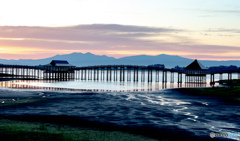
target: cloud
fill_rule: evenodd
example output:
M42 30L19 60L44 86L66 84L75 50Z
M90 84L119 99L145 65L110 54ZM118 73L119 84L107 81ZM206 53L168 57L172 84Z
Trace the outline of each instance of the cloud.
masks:
M83 25L63 27L38 27L16 26L0 26L0 50L3 49L5 53L0 52L1 56L7 56L7 54L14 54L11 52L15 50L15 58L24 57L20 50L24 49L24 54L25 58L30 57L40 58L49 57L58 54L64 54L74 52L91 52L95 54L112 56L113 57L122 57L128 55L148 54L151 55L165 54L178 55L192 55L190 56L199 55L204 55L207 51L207 55L212 56L216 55L220 57L224 54L240 53L240 48L236 47L225 46L203 45L195 43L195 40L188 33L189 31L179 29L137 26L127 25L105 24L95 24L91 25ZM10 58L14 56L9 55ZM20 53L16 55L18 51Z
M235 33L240 33L240 29L231 29L223 28L219 28L213 29L211 28L207 31L210 32L222 32Z
M103 37L107 36L108 38L111 36L115 35L119 37L127 37L125 38L132 37L140 37L149 35L154 34L166 33L177 32L182 31L182 30L167 28L146 27L142 26L130 26L126 25L106 24L108 25L100 24L94 24L92 25L83 25L64 27L39 27L17 26L4 26L0 27L1 35L2 38L27 38L48 39L54 39L75 40L85 40L89 38L91 36L90 40L96 40L95 36L99 37L100 34Z
M215 55L217 56L209 55L183 55L183 57L190 58L194 58L192 59L197 58L200 60L238 60L237 56L221 56Z
M93 24L91 25L85 25L73 26L73 28L85 29L87 30L102 31L100 30L108 31L125 32L133 32L140 33L138 32L151 33L168 32L170 32L183 31L178 29L164 28L154 27L138 26L126 25L110 24Z
M162 36L175 39L178 38L182 40L181 36L171 35L182 30L167 28L146 27L140 26L135 26L121 25L111 24L107 25L99 24L95 24L93 25L83 25L64 27L36 27L6 26L0 27L0 31L1 33L0 38L2 44L13 46L19 46L23 47L26 46L30 47L47 48L51 48L60 49L72 47L74 49L81 48L85 48L91 46L91 48L107 48L109 47L114 48L120 46L131 46L137 48L141 48L140 46L143 44L148 44L151 42L155 42L155 40L150 40L149 38L155 37ZM148 39L142 39L147 37Z
M188 10L193 11L197 11L210 13L214 13L229 14L240 14L240 10L218 10L204 9L184 9L186 10L190 11ZM208 15L207 15L205 16L210 16Z
M236 14L240 14L240 10L205 10L205 11L217 13L225 13Z

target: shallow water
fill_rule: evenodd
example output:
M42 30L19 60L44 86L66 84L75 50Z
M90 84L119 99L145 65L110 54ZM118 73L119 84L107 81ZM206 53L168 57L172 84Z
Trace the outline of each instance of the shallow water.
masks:
M14 81L0 82L0 87L14 88L23 89L38 89L55 91L58 90L63 91L61 90L76 91L129 91L148 91L164 89L172 88L187 87L210 87L210 77L208 74L206 78L207 82L206 84L193 84L185 83L185 77L183 74L183 83L177 83L178 77L176 73L175 72L174 79L174 83L169 82L171 78L170 73L168 73L168 77L167 78L168 82L167 83L163 83L162 84L161 79L159 81L161 82L156 82L156 75L153 75L153 80L151 83L147 82L147 74L144 82L141 82L140 78L139 77L139 82L133 82L133 79L130 81L125 80L125 82L117 80L119 81L93 80L83 80L61 81L57 81L51 80L47 81L41 80L20 80ZM215 81L219 81L219 75L215 75ZM238 77L238 75L234 73L233 75L233 79L239 78ZM223 74L223 79L227 79L227 74ZM159 78L162 78L161 74L160 72ZM215 86L218 86L218 83L216 83Z
M144 92L56 92L42 91L40 92L36 91L10 90L5 88L0 91L0 98L9 97L32 97L46 99L46 101L22 106L6 107L0 107L0 115L63 115L74 116L87 119L91 121L97 121L106 123L110 123L118 125L136 127L147 127L159 129L159 130L166 129L182 130L198 137L205 137L210 139L209 135L211 132L220 133L224 133L228 132L235 133L240 132L240 115L239 104L229 103L223 99L219 98L186 95L173 90L161 90ZM239 140L239 138L235 138L235 140Z

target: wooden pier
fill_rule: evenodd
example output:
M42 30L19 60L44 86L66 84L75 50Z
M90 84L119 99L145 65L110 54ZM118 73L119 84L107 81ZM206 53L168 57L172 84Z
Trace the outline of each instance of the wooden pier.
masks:
M163 82L165 82L167 77L167 72L170 71L173 73L181 73L182 75L182 72L172 70L172 69L161 68L145 66L127 65L102 65L100 66L91 66L81 67L77 67L73 69L75 76L74 78L77 80L93 80L112 81L124 81L143 82L147 81L148 82L153 82L153 77L155 76L155 81L158 82L160 81L160 72L162 71L164 78ZM172 76L172 80L174 80L174 76ZM155 74L154 76L153 74L154 72ZM178 81L181 82L183 81Z
M187 67L183 70L170 69L162 67L147 66L127 65L110 65L88 66L78 67L71 65L66 61L53 60L50 64L39 66L14 65L0 64L0 78L27 80L55 80L60 81L77 80L81 80L85 81L89 80L98 81L118 81L147 82L151 83L153 81L157 82L168 83L166 82L174 83L175 81L180 84L184 82L189 83L195 83L197 84L206 83L206 75L210 75L210 81L215 83L215 75L219 73L219 79L221 80L223 74L228 73L228 80L232 80L232 73L238 73L238 78L240 78L240 70L230 71L220 71L210 72L204 69L202 70L191 70L191 67ZM183 81L183 74L185 77L185 81ZM177 74L177 80L174 79ZM167 79L169 75L170 76L170 80Z

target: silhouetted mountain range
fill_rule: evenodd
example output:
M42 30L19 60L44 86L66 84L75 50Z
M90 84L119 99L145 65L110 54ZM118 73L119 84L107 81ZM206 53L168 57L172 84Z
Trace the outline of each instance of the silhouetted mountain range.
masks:
M163 54L155 56L143 55L133 56L120 58L118 59L112 57L108 57L104 55L100 56L101 55L96 55L89 53L70 53L72 54L58 55L49 58L36 60L27 59L13 60L0 59L0 64L9 64L30 65L44 65L49 63L53 60L66 60L71 64L78 66L100 65L116 64L121 65L119 64L132 65L145 65L160 64L164 64L166 68L171 68L176 66L185 67L189 64L195 60L178 56L168 55ZM217 61L199 60L203 65L207 67L214 66L219 66L221 65L226 66L235 65L239 67L240 65L240 61L236 60L226 61Z

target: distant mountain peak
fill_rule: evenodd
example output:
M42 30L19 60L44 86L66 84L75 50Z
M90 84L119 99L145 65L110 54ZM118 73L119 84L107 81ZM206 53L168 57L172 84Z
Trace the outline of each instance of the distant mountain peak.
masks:
M161 54L153 56L154 55L145 55L147 54L132 56L124 57L117 59L113 57L109 57L105 55L96 55L89 52L84 53L78 52L74 52L70 54L57 55L48 58L35 60L28 59L12 60L0 59L0 64L10 64L29 65L33 65L33 66L41 64L47 64L51 62L53 60L66 60L72 64L79 67L83 66L100 65L112 65L116 64L121 65L121 64L128 65L145 65L160 64L164 64L167 68L171 68L176 66L185 67L191 63L194 59L185 58L177 55L173 55ZM214 61L200 60L202 64L206 66L206 67L213 66L218 66L222 65L227 66L234 65L238 66L240 65L240 61Z
M86 52L85 55L95 55L89 52Z

